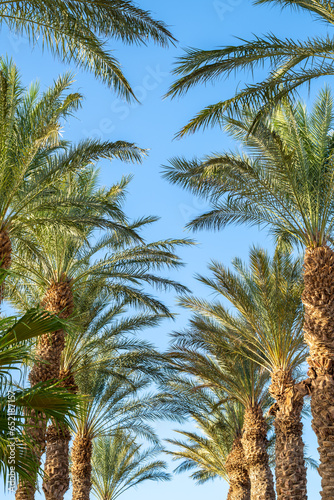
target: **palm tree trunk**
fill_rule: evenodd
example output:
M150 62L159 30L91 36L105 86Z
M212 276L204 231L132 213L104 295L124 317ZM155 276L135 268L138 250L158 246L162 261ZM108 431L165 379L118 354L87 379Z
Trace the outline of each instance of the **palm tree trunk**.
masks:
M275 422L274 422L276 438L275 445L275 458L276 486L277 500L307 500L307 486L306 469L304 457L304 444L302 438L303 428L301 414L303 406L303 397L298 390L295 382L292 377L290 372L278 370L272 374L272 381L269 391L276 401L276 405L273 405L271 413L275 415Z
M327 500L334 498L334 252L327 246L313 248L306 248L304 263L304 284L303 301L305 308L304 335L310 350L310 354L308 359L311 394L312 426L317 436L319 446L320 462L319 472L322 479L322 498Z
M43 490L44 491L46 500L62 500L66 492L69 488L69 444L71 436L67 427L63 424L52 423L47 429L46 438L47 442L46 453L46 457L44 469Z
M8 231L1 228L0 233L0 268L5 269L9 269L11 265L12 246L11 243ZM4 283L0 287L0 303L2 302L4 293Z
M69 444L71 436L69 431L65 424L56 424L54 421L48 428L46 435L46 457L44 469L43 489L46 500L62 500L64 495L69 488ZM62 380L61 386L67 389L71 393L76 394L78 389L71 371L65 371L60 370L58 375L60 380Z
M50 380L59 379L60 363L61 355L65 345L65 333L62 329L51 334L45 334L40 337L37 344L36 353L36 361L31 370L29 376L31 387L41 382L45 382ZM46 293L41 304L46 310L63 318L69 317L73 310L73 301L72 294L68 281L53 284ZM29 425L30 415L27 423L26 431L35 441L34 452L36 464L40 465L42 456L45 450L46 430L46 423L42 413L37 417L41 420L36 428L36 418L33 419L32 425ZM37 475L31 482L20 481L16 492L16 500L34 500L34 496L37 484ZM39 433L35 432L38 427ZM55 434L51 432L52 437ZM69 479L68 483L67 490L69 486ZM67 481L65 476L64 481Z
M251 485L251 500L275 500L273 477L269 464L269 459L267 451L267 425L263 416L263 412L260 406L253 406L245 409L244 423L243 428L243 433L241 441L243 447L245 458L245 464L247 468Z
M231 452L229 454L226 460L225 466L228 474L230 486L228 496L228 500L250 500L250 482L248 473L245 464L245 458L240 436L234 440Z
M11 263L12 247L8 231L1 228L0 233L0 267L3 269L9 269L11 265Z
M26 418L26 420L29 436L32 444L32 448L29 451L30 458L35 462L35 472L30 482L28 481L20 481L15 496L16 500L34 500L37 480L37 472L41 464L41 456L45 449L45 444L46 422L42 415L32 410Z
M71 454L72 460L72 481L73 489L72 500L89 500L91 488L91 474L92 468L91 464L92 450L92 441L87 435L81 436L77 434L74 440Z

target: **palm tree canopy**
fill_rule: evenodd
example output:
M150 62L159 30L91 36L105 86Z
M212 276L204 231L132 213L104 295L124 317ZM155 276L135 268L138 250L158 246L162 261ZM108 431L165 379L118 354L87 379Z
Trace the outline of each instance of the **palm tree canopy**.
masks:
M92 440L101 436L111 435L118 429L135 433L156 443L158 442L156 435L148 421L156 415L153 405L154 397L147 392L153 379L125 368L122 374L120 369L116 378L112 367L110 371L106 366L105 359L102 353L102 363L96 368L83 371L77 374L76 379L80 394L85 396L80 403L79 411L74 418L73 427L75 434L88 438Z
M241 356L235 352L233 344L227 339L223 346L217 347L206 338L206 331L200 339L197 331L194 335L191 324L189 329L174 334L175 341L168 353L171 366L175 371L190 376L197 388L220 389L225 395L221 402L228 400L238 402L246 408L256 406L267 407L270 402L270 397L267 389L268 375L267 371L247 357Z
M208 106L202 110L180 131L179 135L190 133L207 126L221 123L224 113L231 111L237 111L246 106L256 107L259 111L253 118L253 124L262 116L271 111L283 100L288 96L296 96L299 88L317 78L334 74L334 68L332 58L334 43L330 32L334 23L334 11L331 3L323 0L256 0L256 4L269 3L274 4L284 8L289 7L293 9L309 11L316 19L321 20L328 30L327 34L303 40L294 40L290 38L281 39L270 33L263 36L256 36L251 40L241 40L238 44L210 50L188 49L184 55L178 59L176 68L174 72L179 78L171 87L168 94L174 97L185 93L195 85L212 81L221 78L227 78L233 73L240 71L247 71L252 73L258 68L269 68L268 76L262 81L248 84L242 89L237 91L234 97L219 102Z
M94 369L107 369L108 377L112 375L120 380L124 380L124 369L135 370L157 380L164 376L162 368L164 360L163 356L155 350L151 343L137 337L137 333L149 328L156 327L165 316L164 314L156 314L145 311L132 312L127 299L115 301L113 296L104 288L105 280L95 280L91 279L89 285L80 291L80 295L76 293L76 305L74 313L74 318L70 325L75 334L68 336L61 362L61 372L65 374L71 373L74 377L81 372Z
M95 440L93 446L92 471L93 495L99 500L114 500L127 490L147 480L160 481L170 480L170 476L166 471L167 466L165 462L156 458L158 454L162 451L160 446L156 445L147 449L143 449L143 445L137 444L136 437L119 429L112 435L101 437Z
M224 350L226 336L231 340L236 352L249 356L271 372L281 370L291 373L300 367L306 356L302 328L303 310L301 300L302 287L301 260L294 261L291 255L276 251L272 260L264 250L252 247L250 251L248 266L236 257L232 262L233 271L216 262L212 262L209 268L213 275L212 278L198 277L199 281L208 286L217 297L214 302L190 296L183 297L180 301L182 305L193 311L194 315L191 321L193 338L200 342L204 339L215 346L218 352L220 344ZM233 307L232 312L223 305L224 299L228 300Z
M333 156L333 100L330 90L326 88L319 93L311 112L307 111L302 101L295 104L284 102L271 118L261 120L256 128L248 132L257 112L246 108L236 115L224 118L227 132L241 143L243 151L234 153L225 153L208 156L201 160L187 161L181 158L174 159L166 169L165 175L171 182L180 184L193 192L209 199L213 209L191 221L189 226L195 229L208 227L218 229L231 224L246 224L268 227L278 243L288 245L296 243L313 248L331 242L334 220L333 188L334 179Z
M72 176L82 175L82 184L89 179L85 172L102 158L111 160L116 158L125 161L140 162L145 152L133 144L124 141L106 142L85 140L74 146L61 138L62 128L65 120L79 108L82 96L77 93L70 93L72 78L68 73L60 77L44 92L40 94L38 84L33 84L27 89L22 86L17 68L13 63L1 60L0 96L0 229L9 232L11 239L15 239L17 243L30 248L32 243L29 233L30 229L47 225L56 228L60 231L65 229L73 231L79 227L79 222L97 227L117 227L120 231L126 222L126 218L118 206L109 202L108 197L113 198L113 193L102 192L90 197L76 191L62 190L65 179ZM68 207L81 209L80 218L77 212L65 213ZM86 216L88 210L94 207L95 211L93 220ZM106 217L100 217L103 206Z
M47 289L55 283L67 280L74 295L74 302L81 301L83 293L91 297L96 297L97 290L104 295L105 304L127 304L127 307L138 307L148 312L172 316L168 308L159 300L149 293L147 286L164 290L169 289L182 292L187 289L176 281L160 275L161 270L176 269L184 264L175 252L176 247L193 244L190 240L169 239L149 243L145 243L138 233L148 225L155 221L155 217L144 217L131 223L126 218L122 210L128 179L124 179L110 188L98 188L95 170L90 168L62 183L58 188L63 197L78 198L78 207L73 203L58 208L59 218L75 220L79 234L68 231L60 231L51 224L36 228L32 231L34 247L17 246L14 268L21 275L21 279L13 282L8 289L8 294L15 305L23 310L28 306L39 303ZM93 230L100 229L99 222L105 220L108 231L101 234ZM81 200L85 205L83 214ZM84 223L90 221L89 226Z
M237 437L241 437L243 422L244 408L239 402L226 401L222 402L226 395L220 388L199 388L184 378L171 380L168 384L168 388L175 399L175 404L188 409L188 415L199 431L176 431L180 436L180 438L169 439L166 441L177 448L166 452L176 460L183 460L174 471L178 473L193 471L190 476L200 484L219 476L228 481L228 477L225 467L225 461L232 448L233 442Z
M0 21L14 31L27 37L32 44L41 43L42 48L46 47L56 56L66 63L74 62L80 67L91 72L109 86L114 88L119 95L128 99L133 95L130 85L124 75L119 62L112 52L106 48L106 40L111 39L119 40L131 44L146 44L149 39L156 43L166 47L174 39L164 23L154 19L149 12L139 8L131 0L32 0L23 2L15 0L13 1L2 1L0 5Z

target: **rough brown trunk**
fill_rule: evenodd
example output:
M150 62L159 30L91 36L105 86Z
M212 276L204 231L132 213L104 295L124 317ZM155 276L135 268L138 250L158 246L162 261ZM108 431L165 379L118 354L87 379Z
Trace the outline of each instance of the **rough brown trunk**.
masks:
M12 247L8 231L1 228L0 233L0 268L5 269L9 269L11 265ZM2 302L4 293L4 283L0 287L0 303Z
M62 500L64 495L69 488L69 452L70 432L64 424L60 424L52 423L47 430L46 436L47 442L46 453L46 457L44 469L43 490L44 491L46 500Z
M248 472L245 466L245 458L243 448L241 441L241 437L237 437L234 441L231 452L229 454L226 460L225 466L229 479L230 487L228 495L228 500L250 500L250 482Z
M41 456L45 449L45 444L46 422L42 415L32 410L27 418L27 424L29 431L29 437L33 446L29 451L30 458L35 461L36 472L31 474L31 482L27 481L21 481L18 486L16 493L16 500L33 500L35 494L37 479L37 471L41 463Z
M66 492L69 488L69 451L70 433L65 425L57 425L52 424L48 429L46 435L46 457L44 469L43 491L44 491L46 500L61 500ZM73 394L77 393L78 388L75 382L74 377L70 370L59 370L59 379L63 381L59 384Z
M263 416L263 412L260 406L253 406L245 409L244 423L243 428L243 433L241 441L243 447L245 458L245 464L247 468L251 485L251 500L275 500L275 494L274 489L273 476L269 464L269 460L267 450L267 425Z
M311 407L313 420L311 425L317 436L319 446L320 462L319 472L322 479L322 485L321 498L328 500L334 498L334 252L327 245L315 248L306 248L304 263L304 284L303 301L305 308L304 335L310 350L310 354L308 359L309 367L308 376L310 377Z
M71 456L72 458L72 483L73 489L72 500L89 500L91 487L91 474L92 468L91 464L92 450L92 440L87 436L76 435L73 444Z
M275 420L274 424L276 437L275 444L275 463L277 500L307 500L307 488L306 469L304 457L304 444L302 438L303 428L301 414L303 406L303 397L299 391L289 371L277 370L272 375L272 381L269 391L276 401L271 410L271 414L275 415Z
M0 233L0 267L4 269L9 269L11 265L11 261L12 247L8 231L1 228Z
M58 380L59 376L61 355L65 345L65 333L62 329L51 334L44 334L38 339L36 351L36 360L29 374L29 379L31 386L54 379ZM62 281L64 282L54 284L49 288L44 297L41 304L44 309L52 313L57 314L62 318L66 318L73 312L73 300L69 280ZM42 456L45 450L46 436L46 424L45 419L42 414L38 414L40 431L36 436L36 420L34 418L31 426L27 420L26 432L29 436L36 438L36 444L33 449L36 462L40 466ZM37 485L37 476L30 482L24 481L20 481L16 492L16 500L33 500ZM59 449L66 450L64 443L60 443Z

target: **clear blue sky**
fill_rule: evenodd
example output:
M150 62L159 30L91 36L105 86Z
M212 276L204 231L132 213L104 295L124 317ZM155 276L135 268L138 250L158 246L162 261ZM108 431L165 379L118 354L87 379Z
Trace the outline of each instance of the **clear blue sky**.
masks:
M0 36L2 52L13 58L20 70L25 83L39 79L44 90L57 75L69 69L76 73L76 81L73 87L85 95L83 108L64 130L64 136L74 141L91 136L103 139L132 141L150 150L149 158L140 166L101 162L101 184L110 185L124 174L133 173L134 178L129 187L126 211L132 217L152 214L162 217L146 234L148 240L186 236L184 224L206 207L202 202L180 188L169 185L161 176L161 167L172 156L183 155L187 158L234 147L219 130L208 130L178 141L173 141L174 134L197 111L204 106L233 95L236 85L243 85L244 75L212 85L195 88L183 99L171 101L161 99L172 81L170 73L175 58L182 53L182 48L189 46L207 49L235 43L235 36L247 39L254 34L272 32L279 36L302 38L324 31L324 27L307 15L265 6L255 6L248 0L139 0L138 4L166 22L179 42L177 46L168 50L153 46L145 47L131 47L111 42L141 103L129 105L121 101L108 89L90 75L65 66L37 46L32 49L27 40L3 30ZM180 252L187 265L173 276L193 290L199 296L207 293L194 279L194 273L205 274L209 259L217 259L228 265L235 255L246 259L249 246L254 243L271 249L271 243L264 233L242 227L230 228L219 233L203 232L195 234L198 246ZM184 474L175 477L171 482L162 484L148 483L126 493L122 499L153 500L182 500L186 498L197 500L207 497L225 499L227 494L227 484L220 480L198 486ZM162 350L168 345L168 332L184 327L187 320L186 314L178 309L179 315L175 323L167 322L154 331L144 334ZM309 499L319 500L320 480L315 472L309 472ZM310 428L310 423L306 422L305 440L308 444L308 454L316 458L316 442ZM162 439L170 437L172 428L178 428L177 424L162 423L157 426ZM175 296L166 296L166 300L176 311ZM320 82L312 85L311 99L320 86ZM304 96L308 101L310 96L304 92Z

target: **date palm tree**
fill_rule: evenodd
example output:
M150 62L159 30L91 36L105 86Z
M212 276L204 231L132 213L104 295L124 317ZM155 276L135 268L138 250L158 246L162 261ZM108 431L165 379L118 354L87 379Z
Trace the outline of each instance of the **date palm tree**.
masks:
M69 93L72 77L68 74L58 78L45 92L40 94L38 84L33 84L27 89L22 86L17 67L12 63L0 59L0 242L0 265L7 270L11 265L13 245L19 251L38 252L32 233L36 227L52 226L56 230L82 234L78 221L101 228L107 227L121 230L126 222L126 218L116 205L109 204L106 197L102 200L95 197L83 199L76 193L61 191L64 175L74 175L103 158L110 160L116 158L125 161L140 161L143 151L131 144L123 141L111 142L85 140L74 146L62 139L61 134L64 121L80 107L81 97L79 93ZM101 205L105 206L104 218L97 211L93 220L88 213L91 208L97 209ZM70 206L82 209L80 219L77 213L63 211Z
M68 421L68 416L76 411L77 398L71 398L67 391L62 388L56 383L43 383L28 389L19 384L22 373L22 365L26 365L31 357L29 343L34 339L48 332L55 331L64 326L62 322L55 316L38 309L30 309L21 317L9 317L0 319L0 378L1 382L0 401L0 472L8 485L8 477L13 482L11 471L13 468L16 475L28 482L39 472L39 464L36 463L34 450L35 444L33 437L24 432L26 426L25 415L26 411L36 414L43 413L46 419L52 418L59 423ZM2 283L7 273L0 269L0 280Z
M66 63L74 62L80 67L91 72L109 86L114 88L119 95L128 99L133 95L130 85L124 75L119 62L113 53L106 46L106 40L113 39L122 41L127 44L146 44L149 39L160 45L165 46L174 39L164 23L160 21L153 19L150 13L138 7L131 0L76 0L69 2L65 0L32 0L28 2L14 0L0 2L0 22L11 30L24 36L33 44L41 43L42 48L47 47L51 53Z
M74 439L71 453L72 463L71 470L73 489L73 500L89 500L92 483L91 471L92 449L94 439L105 438L112 435L116 440L120 432L126 437L128 432L133 432L156 442L156 437L146 421L151 415L152 397L142 393L151 383L151 378L124 370L118 372L123 378L115 377L113 373L109 375L107 369L101 371L94 369L93 371L88 369L82 372L76 378L80 393L87 396L82 402L79 409L78 415L74 420ZM121 460L122 452L117 459Z
M261 81L248 83L232 97L210 105L197 113L179 133L181 136L211 125L220 124L225 112L235 112L245 106L256 107L258 112L254 115L252 126L257 123L259 119L272 111L283 100L289 97L296 97L301 86L310 84L314 79L334 74L334 69L332 58L334 43L330 32L334 24L334 12L332 4L323 0L310 0L306 2L299 0L256 0L257 5L270 3L283 8L289 7L296 10L309 12L315 20L321 20L326 30L321 35L303 40L288 38L280 38L271 33L261 36L255 36L250 40L241 40L238 44L210 50L188 49L183 56L178 59L174 73L178 78L169 89L168 95L173 97L185 94L188 90L197 85L229 77L232 73L240 71L254 72L258 68L267 67L268 71L266 78Z
M93 379L96 372L100 372L99 384L108 379L114 378L116 382L116 392L119 383L121 388L130 384L132 392L134 386L127 376L134 371L158 382L162 377L161 366L163 361L162 357L148 342L132 337L133 334L145 328L157 326L164 314L151 314L145 312L134 314L129 314L127 300L116 302L102 286L105 279L95 283L90 281L82 291L76 307L76 333L68 338L63 354L60 371L72 393L78 393L87 378ZM80 498L88 498L91 487L91 462L86 450L85 461L76 461L76 468L72 468L73 496ZM97 396L94 392L95 401L83 408L83 412L76 421L76 428L83 425L82 434L89 433L85 426L90 426L87 422L95 411L101 412L101 422L106 424L111 416L110 424L111 426L115 408L109 414L109 410L103 413L109 403L105 401L96 406ZM59 460L59 454L52 454L52 450L48 448L47 453L52 467ZM77 435L78 447L85 446L82 435ZM61 457L63 465L67 457ZM81 380L81 385L77 385L76 380ZM101 432L96 427L94 432Z
M136 437L117 428L111 436L105 436L95 439L93 443L92 460L92 492L94 497L98 500L115 500L127 490L140 484L145 481L165 481L170 479L170 475L166 471L167 466L164 461L158 459L157 455L161 454L162 448L158 445L149 448L143 449L143 445L136 442Z
M176 460L182 460L175 470L176 474L195 470L190 476L201 485L210 479L221 478L229 483L228 500L250 500L250 482L248 472L245 466L245 458L241 441L244 412L243 406L237 401L228 401L222 402L227 397L221 389L210 387L210 389L197 387L195 383L185 379L175 377L168 381L168 388L176 406L174 410L178 413L187 410L188 416L200 431L200 435L194 431L176 431L182 437L166 440L177 449L165 451Z
M251 248L248 266L237 258L232 261L233 271L216 262L212 263L209 268L214 277L210 278L199 277L200 281L208 286L219 298L215 301L203 300L190 296L184 298L181 302L184 306L191 309L197 316L193 321L193 337L198 329L199 343L204 338L218 349L224 349L224 334L228 337L237 353L250 357L267 370L271 378L270 393L275 401L270 412L275 418L275 455L277 499L290 498L307 499L306 476L306 469L304 457L304 444L302 438L302 417L304 384L297 384L295 378L306 357L302 328L303 309L301 300L302 288L301 261L295 261L287 254L277 251L272 260L263 249ZM222 304L225 298L234 306L236 313L232 313Z
M267 384L268 376L265 370L249 359L236 356L232 351L232 347L227 344L227 348L217 353L216 347L203 338L199 343L192 334L192 328L176 335L176 341L169 354L172 365L176 370L194 377L198 387L214 388L224 393L224 400L236 401L244 407L244 418L241 441L245 459L245 465L249 476L251 487L251 500L264 500L275 499L273 477L269 464L267 432L268 427L262 411L267 408L270 400L267 390Z
M270 120L262 120L254 131L248 132L257 111L246 109L237 116L226 118L226 129L243 144L244 153L226 153L199 161L189 162L177 159L166 175L173 181L182 184L197 193L206 195L212 203L212 210L190 222L193 228L213 227L222 228L229 224L247 223L251 225L258 224L268 227L280 245L290 246L294 243L305 248L304 261L304 288L302 299L305 308L304 325L304 339L309 348L309 369L305 389L311 393L312 426L318 438L320 457L319 472L322 478L322 498L330 496L334 488L334 459L330 451L334 437L334 417L332 411L332 403L334 396L334 354L333 347L334 331L332 327L334 306L334 255L332 244L334 203L333 194L334 171L333 164L333 100L329 89L321 91L310 113L301 102L292 105L285 102Z

